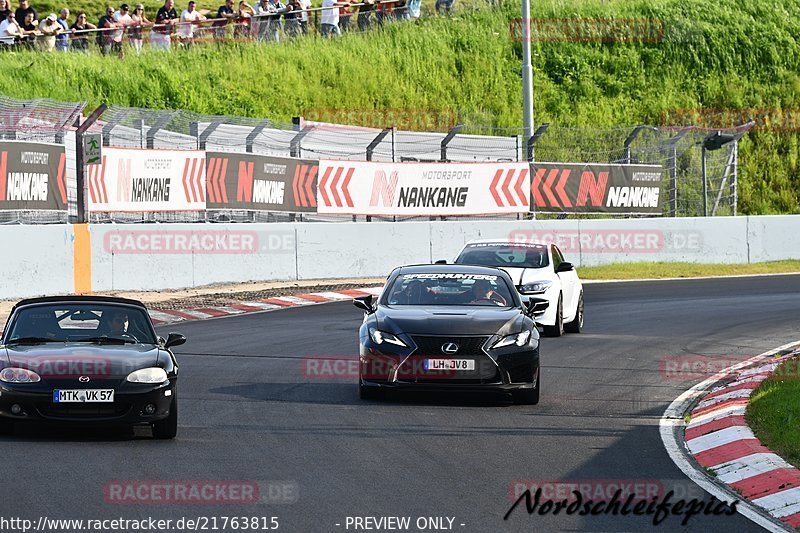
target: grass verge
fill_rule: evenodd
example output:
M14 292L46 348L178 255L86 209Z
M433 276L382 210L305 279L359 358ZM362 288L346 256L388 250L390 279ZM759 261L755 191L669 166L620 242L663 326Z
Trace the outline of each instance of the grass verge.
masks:
M792 359L779 366L774 374L767 379L754 391L746 412L746 419L751 428L762 443L794 466L800 467L800 381L798 373L798 359Z
M746 264L704 264L682 263L630 263L588 267L580 267L578 271L581 278L587 280L634 279L667 278L687 278L709 276L722 276L777 273L800 273L800 260L781 261Z

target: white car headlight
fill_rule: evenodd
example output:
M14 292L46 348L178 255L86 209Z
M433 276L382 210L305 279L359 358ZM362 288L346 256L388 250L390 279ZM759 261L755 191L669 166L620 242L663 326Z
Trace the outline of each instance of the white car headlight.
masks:
M0 381L8 383L38 383L41 379L37 373L27 369L21 368L10 367L3 369L0 373Z
M408 347L401 339L390 333L384 332L374 329L370 329L370 336L373 341L377 344L381 344L386 343L392 344L403 347Z
M500 348L513 345L519 346L523 346L529 341L531 334L530 330L526 330L522 332L515 334L505 336L498 340L491 348Z
M149 367L131 372L127 377L127 382L138 383L158 384L166 382L168 378L167 374L164 369L157 367Z
M551 286L553 282L549 280L544 280L540 281L530 282L519 287L519 292L522 294L538 294L543 293Z

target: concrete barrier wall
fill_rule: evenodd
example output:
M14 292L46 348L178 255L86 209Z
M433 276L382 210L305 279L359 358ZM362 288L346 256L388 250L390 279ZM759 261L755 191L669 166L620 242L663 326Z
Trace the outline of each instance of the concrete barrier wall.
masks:
M181 224L95 225L89 226L89 246L75 246L76 226L0 226L0 240L6 252L0 270L5 282L0 287L0 298L13 298L58 293L70 293L89 284L92 291L169 289L200 286L214 283L259 280L300 280L322 278L384 277L397 265L453 259L465 242L474 239L512 239L524 241L555 241L568 259L580 267L625 262L744 263L800 258L800 216L768 216L664 219L619 219L532 221L431 221L392 223ZM75 263L91 265L91 273L72 267Z

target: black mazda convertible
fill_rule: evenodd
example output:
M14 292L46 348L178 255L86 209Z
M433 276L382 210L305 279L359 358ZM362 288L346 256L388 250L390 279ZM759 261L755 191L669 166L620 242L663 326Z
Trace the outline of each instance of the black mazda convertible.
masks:
M512 394L517 403L537 404L540 396L539 335L533 317L547 308L547 301L534 299L523 305L508 274L497 268L457 265L421 265L400 267L392 271L377 302L372 296L356 297L354 304L365 311L364 321L359 331L360 347L359 385L361 398L375 398L390 389L446 390L451 391L493 390Z
M0 433L11 434L16 424L32 421L75 424L150 425L155 438L172 439L177 433L177 362L170 348L185 342L184 335L172 334L166 339L157 336L145 306L138 301L120 298L92 296L40 297L21 301L13 308L2 336L0 348Z

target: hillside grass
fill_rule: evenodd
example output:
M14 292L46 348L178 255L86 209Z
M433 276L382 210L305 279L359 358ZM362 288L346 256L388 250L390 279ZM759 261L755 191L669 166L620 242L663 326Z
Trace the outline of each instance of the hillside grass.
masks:
M501 6L459 10L452 18L431 16L415 23L398 24L365 35L353 33L333 42L312 37L276 44L212 45L167 53L153 51L120 59L93 54L46 55L28 52L0 54L0 67L8 74L0 78L0 93L20 98L47 97L71 101L86 99L92 107L103 101L118 105L160 108L183 108L210 114L244 115L283 121L316 109L363 110L392 108L455 114L466 124L512 129L521 125L520 45L510 34L509 22L519 17L519 3L504 2ZM590 128L621 125L659 124L676 109L717 108L723 109L766 108L789 114L794 124L788 132L776 124L759 127L740 143L739 213L747 214L797 213L800 184L800 138L797 133L800 104L800 4L794 0L716 0L532 0L535 18L644 19L663 24L663 36L643 42L533 42L536 122ZM56 11L60 4L34 3L39 12ZM158 3L150 2L148 12L153 16ZM103 6L82 1L96 12Z
M800 260L779 261L745 264L713 264L671 263L659 262L621 263L609 265L582 267L578 268L579 276L585 280L657 279L672 278L690 278L712 276L726 276L768 274L789 273L800 273Z
M752 395L746 411L746 417L748 424L762 444L779 455L792 465L800 468L800 380L798 360L794 358L782 363L771 376L762 382Z

